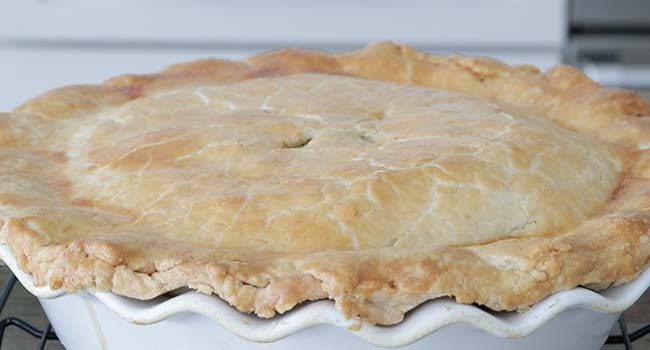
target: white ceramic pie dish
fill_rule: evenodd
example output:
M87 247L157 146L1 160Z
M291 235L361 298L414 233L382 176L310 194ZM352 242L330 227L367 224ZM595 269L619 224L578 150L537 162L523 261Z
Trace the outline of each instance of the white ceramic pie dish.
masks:
M636 301L650 285L650 268L626 284L597 293L583 288L578 288L553 294L533 306L526 313L504 312L490 312L473 305L461 305L448 298L442 298L427 302L410 312L404 321L394 326L386 327L364 325L357 331L347 329L355 322L343 318L329 301L313 302L269 320L242 314L218 298L190 291L172 297L164 296L148 301L139 301L100 291L69 293L44 287L34 287L30 277L17 268L15 259L5 244L0 246L0 257L29 291L38 297L55 330L68 350L97 349L186 349L189 343L195 349L296 349L308 347L312 350L327 349L376 349L385 347L404 349L547 349L597 349L603 344L618 316Z

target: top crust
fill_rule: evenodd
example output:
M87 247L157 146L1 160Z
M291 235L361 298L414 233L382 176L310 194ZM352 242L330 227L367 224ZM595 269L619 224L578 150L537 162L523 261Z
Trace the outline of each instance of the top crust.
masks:
M71 290L95 288L145 300L184 286L217 295L242 311L269 318L304 301L331 298L346 317L358 317L369 323L394 324L419 303L441 296L453 296L460 303L478 303L495 310L522 310L553 292L581 285L597 289L629 281L647 266L650 253L650 105L632 92L601 87L570 66L558 66L543 74L531 66L510 66L485 58L426 55L407 46L383 42L358 51L335 55L317 51L293 49L270 52L241 61L203 60L172 66L155 75L121 75L99 85L63 87L31 100L0 119L2 240L15 254L20 268L31 274L35 284Z

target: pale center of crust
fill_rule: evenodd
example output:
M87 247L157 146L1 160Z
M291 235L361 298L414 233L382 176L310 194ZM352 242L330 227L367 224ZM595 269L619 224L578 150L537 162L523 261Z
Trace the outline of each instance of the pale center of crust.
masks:
M156 237L193 242L206 247L298 252L328 249L367 249L387 247L419 247L435 245L465 245L507 237L546 235L570 228L597 213L619 183L623 165L618 153L603 144L539 118L482 99L444 91L345 77L311 74L252 80L228 85L200 87L161 92L94 115L59 122L62 128L74 131L66 141L68 161L63 175L71 182L65 196L92 208L116 208L132 215L130 223L104 226L104 234Z

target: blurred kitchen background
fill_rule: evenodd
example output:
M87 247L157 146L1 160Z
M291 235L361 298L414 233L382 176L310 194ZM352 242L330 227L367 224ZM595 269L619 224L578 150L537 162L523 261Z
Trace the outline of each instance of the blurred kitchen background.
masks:
M151 72L173 63L209 56L239 58L270 49L290 46L311 47L334 51L356 49L374 41L385 40L408 43L426 51L446 53L454 52L495 57L511 64L530 63L544 69L563 62L581 67L594 79L608 85L650 90L650 0L557 0L535 1L501 0L412 0L408 1L286 0L269 3L261 0L221 1L195 0L85 0L4 0L0 12L0 111L8 111L32 96L61 85L99 82L111 76L126 72Z
M373 0L327 0L286 0L270 2L261 0L221 1L195 0L5 0L0 3L0 111L9 111L31 97L61 85L100 82L116 74L154 72L169 64L210 56L239 58L271 49L293 46L339 51L360 48L371 42L385 40L407 43L425 51L490 56L511 64L526 63L537 65L542 71L562 62L580 67L592 78L606 85L630 88L650 97L650 0L556 0L536 1L506 0ZM47 323L36 300L19 286L0 317L19 316L42 327ZM650 322L650 297L646 296L626 314L631 329ZM2 349L32 349L39 342L12 328L7 334ZM650 340L644 339L634 344L635 349L650 348ZM61 349L60 343L47 344L47 349ZM6 278L6 269L0 271L0 283ZM621 349L618 345L607 349Z

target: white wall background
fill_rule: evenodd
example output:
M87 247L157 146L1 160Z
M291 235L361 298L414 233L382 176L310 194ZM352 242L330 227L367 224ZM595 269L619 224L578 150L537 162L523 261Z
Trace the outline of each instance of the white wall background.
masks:
M560 62L562 45L566 39L566 4L564 0L537 1L498 0L431 0L319 1L297 0L270 2L261 0L228 1L124 0L101 1L95 0L4 0L0 17L0 111L9 111L28 98L62 85L99 82L111 76L128 72L151 72L173 63L209 56L238 58L270 49L289 46L313 47L337 51L362 47L373 41L388 40L408 43L427 51L452 52L492 56L513 64L520 63L536 64L544 69Z

